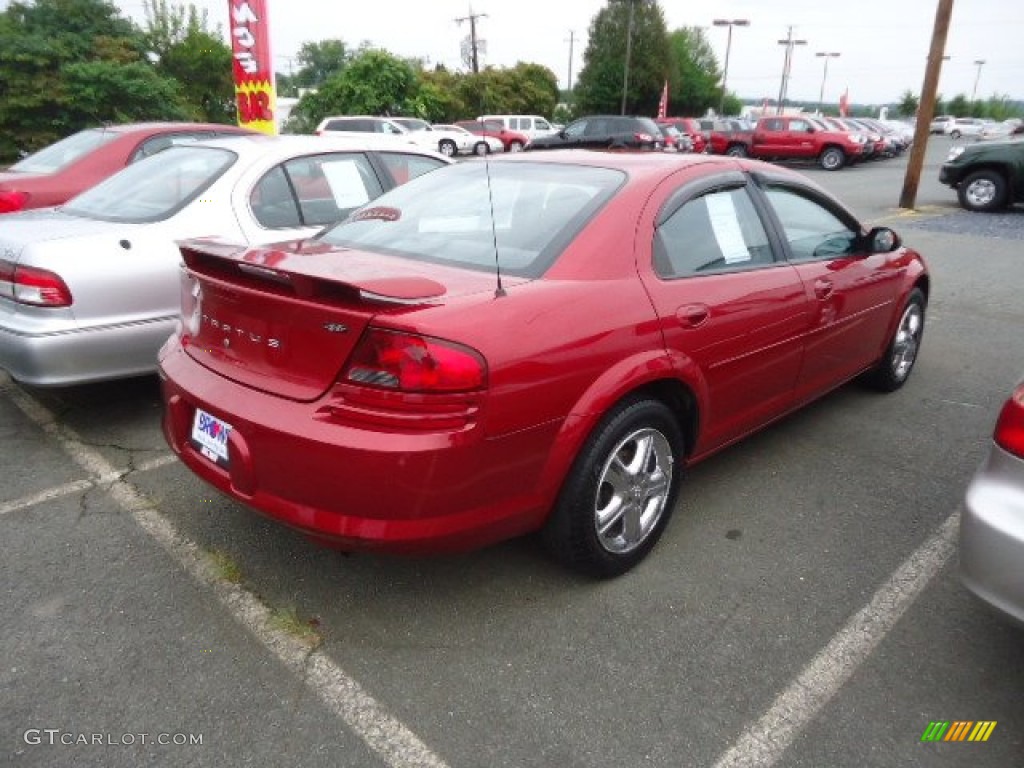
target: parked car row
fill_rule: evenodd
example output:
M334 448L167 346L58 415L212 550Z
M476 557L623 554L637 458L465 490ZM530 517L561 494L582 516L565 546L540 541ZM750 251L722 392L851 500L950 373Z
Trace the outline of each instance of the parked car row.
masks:
M822 117L804 114L761 117L750 127L737 120L715 120L707 136L711 153L775 161L788 160L814 161L827 170L837 170L847 165L873 158L898 156L910 145L906 134L882 122L865 119Z
M342 134L352 134L376 136L387 136L433 150L450 157L462 154L485 155L493 152L520 151L530 144L530 136L504 127L500 119L493 118L462 121L452 124L432 124L422 119L403 117L384 117L363 115L325 117L317 126L315 133L320 136Z

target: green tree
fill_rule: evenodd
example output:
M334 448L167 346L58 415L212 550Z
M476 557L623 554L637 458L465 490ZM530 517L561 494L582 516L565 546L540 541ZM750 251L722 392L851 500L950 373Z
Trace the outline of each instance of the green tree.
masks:
M31 2L13 2L0 16L0 156L9 159L21 151L31 151L98 122L183 117L179 92L173 82L154 73L144 56L147 46L142 32L106 0L35 0Z
M919 99L913 92L908 89L902 95L898 107L899 113L906 117L910 117L916 115L919 108Z
M351 56L344 42L339 39L328 39L317 42L306 42L302 44L296 57L299 68L292 78L292 82L296 89L317 88L344 69Z
M589 39L584 54L584 64L579 74L575 91L578 113L620 113L622 106L629 20L632 10L633 22L625 108L626 113L655 114L664 82L668 76L670 58L668 34L662 8L656 0L608 0L605 6L594 16L589 28Z
M712 108L717 110L721 95L719 84L721 76L717 60L703 29L694 27L674 30L669 36L670 65L669 74L669 108L672 114L683 115L700 115ZM726 114L737 114L741 107L738 100L734 98L723 105Z
M969 115L971 111L971 105L965 94L958 94L947 104L946 108L950 114L960 117Z
M290 129L310 130L326 116L345 114L397 115L411 113L415 108L415 99L419 94L420 84L417 72L408 62L380 49L366 49L351 59L344 69L332 76L315 92L306 93L293 110L294 120L290 125Z
M220 29L210 30L207 10L200 11L191 3L187 6L170 3L166 0L143 0L146 15L145 38L149 51L156 57L156 72L185 86L179 89L187 117L198 121L232 123L236 120L231 49L223 42Z

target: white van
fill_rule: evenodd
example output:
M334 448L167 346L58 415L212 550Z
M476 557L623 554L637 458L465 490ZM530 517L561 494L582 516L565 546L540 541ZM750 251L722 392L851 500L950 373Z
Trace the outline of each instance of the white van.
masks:
M505 129L521 133L532 139L557 133L557 131L547 119L537 115L482 115L477 118L478 121L500 123Z

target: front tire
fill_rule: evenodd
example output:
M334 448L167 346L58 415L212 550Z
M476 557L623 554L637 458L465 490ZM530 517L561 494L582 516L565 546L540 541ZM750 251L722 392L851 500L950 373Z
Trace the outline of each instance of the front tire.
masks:
M679 494L684 438L672 412L660 401L639 397L624 401L605 416L585 442L568 475L555 507L543 532L543 539L549 550L566 565L597 577L614 577L626 572L644 559L657 542L666 527Z
M884 392L892 392L902 387L909 377L917 358L924 329L926 300L922 291L915 287L909 294L896 329L879 363L863 377L864 382L873 389Z
M454 157L457 152L457 147L454 141L447 139L439 141L438 149L441 154L450 157Z
M962 135L960 131L959 130L955 130L950 133L951 138L955 140L959 139Z
M1008 192L1006 181L1002 175L992 170L984 169L968 175L957 187L958 198L962 207L970 211L983 212L992 212L1006 208Z
M846 160L845 155L842 150L836 147L827 147L821 154L819 158L819 164L824 170L833 171L841 169L845 164Z

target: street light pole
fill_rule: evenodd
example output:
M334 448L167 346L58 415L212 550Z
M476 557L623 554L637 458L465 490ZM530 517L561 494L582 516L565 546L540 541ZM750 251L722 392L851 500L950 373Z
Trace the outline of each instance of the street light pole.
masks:
M750 21L746 19L727 20L725 19L716 19L712 22L714 26L728 26L727 45L723 70L722 89L718 111L718 115L722 115L724 110L724 104L727 88L727 80L731 47L732 31L734 26L740 26L744 27L750 25Z
M976 101L976 96L982 67L987 61L979 59L973 62L977 67L977 71L972 94L972 103Z
M828 70L828 66L830 58L835 58L840 56L841 54L837 52L816 52L816 57L824 58L824 69L818 105L818 113L823 115L823 105L825 86Z
M779 40L778 44L786 46L786 50L777 110L777 115L783 113L785 99L787 94L791 65L792 52L795 45L806 45L808 41L800 39L793 39L793 27L791 24L788 28L787 38L783 40Z

